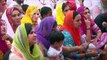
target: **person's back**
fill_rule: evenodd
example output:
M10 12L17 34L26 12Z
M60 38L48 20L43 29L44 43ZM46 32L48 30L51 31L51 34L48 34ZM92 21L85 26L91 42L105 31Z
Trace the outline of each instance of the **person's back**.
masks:
M98 26L101 30L103 32L107 32L107 12L106 13L100 14L96 17L94 21ZM104 26L105 24L106 26ZM105 23L104 24L104 22L105 22Z

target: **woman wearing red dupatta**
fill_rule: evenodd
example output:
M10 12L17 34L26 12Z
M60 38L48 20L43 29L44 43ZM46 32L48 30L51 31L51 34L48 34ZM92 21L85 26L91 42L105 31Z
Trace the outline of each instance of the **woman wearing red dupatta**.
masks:
M80 21L81 18L80 14L77 12L69 11L66 15L64 21L64 23L61 29L63 34L64 34L65 39L64 37L64 43L63 41L64 46L69 46L67 47L76 46L83 46L81 45L85 42L81 39L80 30L80 28L79 30L81 23L81 19ZM96 51L91 51L91 53L87 52L88 53L81 53L81 54L78 52L76 52L65 54L64 55L65 58L71 58L76 60L86 59L85 60L86 60L87 59L88 59L92 60L91 59L92 56L96 56L97 55ZM85 59L85 57L87 56L87 58ZM84 47L83 50L85 49Z

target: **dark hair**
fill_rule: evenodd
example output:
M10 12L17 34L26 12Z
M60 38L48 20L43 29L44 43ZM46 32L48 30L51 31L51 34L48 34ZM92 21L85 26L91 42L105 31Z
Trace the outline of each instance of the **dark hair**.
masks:
M55 44L53 43L58 42L63 41L64 37L64 36L61 32L57 31L53 31L49 34L48 38L50 42L50 44Z
M42 18L46 15L51 11L53 10L49 7L42 7L40 13Z
M21 6L24 12L26 12L27 9L29 5L25 4L24 4Z
M73 13L73 19L80 13L76 11L75 11Z
M56 20L53 26L53 29L56 25L57 27L57 23Z
M27 35L31 32L32 28L32 24L28 23L25 23L25 27Z
M63 3L62 6L62 11L64 11L64 10L68 5L65 3Z

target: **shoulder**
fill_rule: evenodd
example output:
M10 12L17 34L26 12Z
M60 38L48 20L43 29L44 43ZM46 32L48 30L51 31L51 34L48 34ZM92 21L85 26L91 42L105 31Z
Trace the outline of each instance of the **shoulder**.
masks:
M17 55L13 53L10 53L9 58L9 60L24 60L21 58Z

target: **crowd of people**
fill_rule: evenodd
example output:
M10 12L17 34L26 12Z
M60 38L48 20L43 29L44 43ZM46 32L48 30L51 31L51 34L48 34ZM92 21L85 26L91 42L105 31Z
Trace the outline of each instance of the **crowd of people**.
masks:
M0 60L101 60L99 59L107 60L106 56L107 50L107 12L104 12L101 5L101 1L99 0L0 0Z

